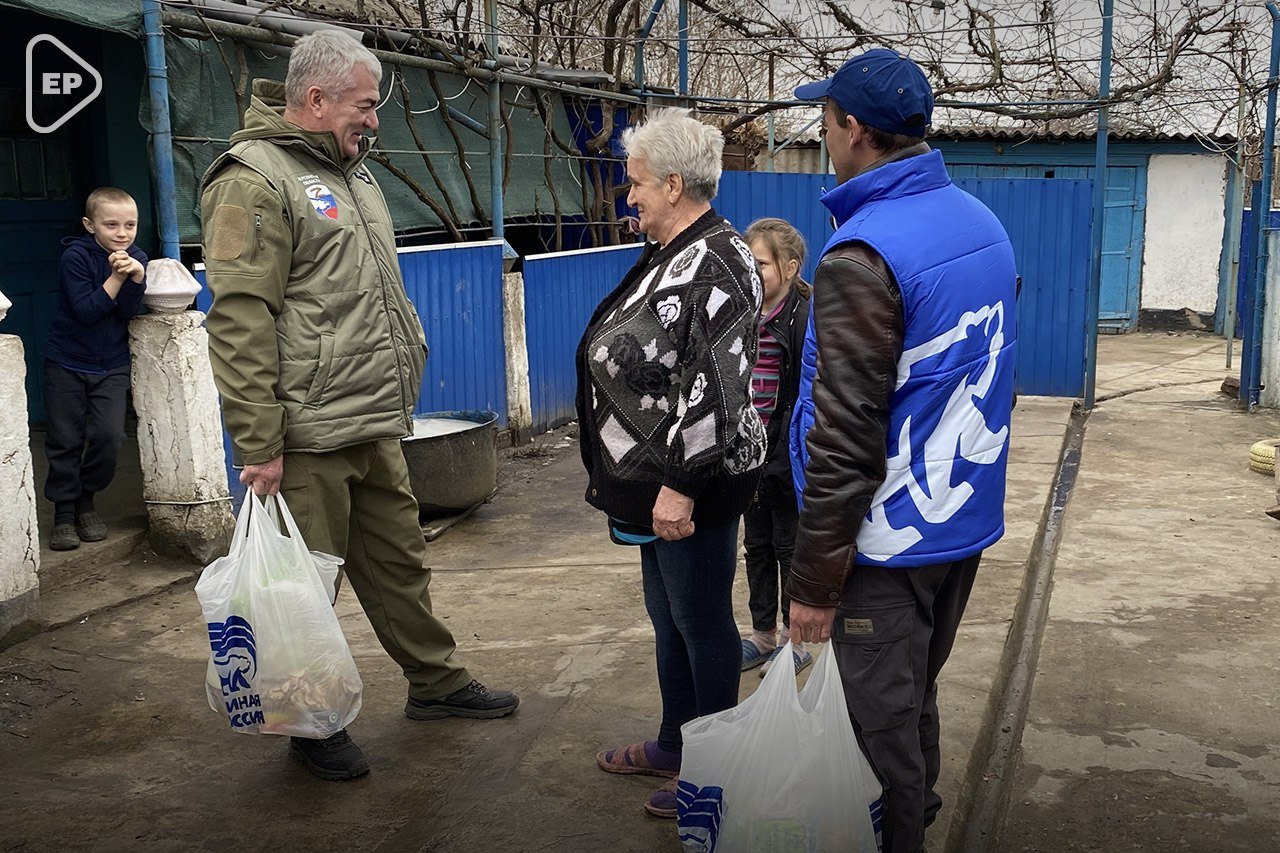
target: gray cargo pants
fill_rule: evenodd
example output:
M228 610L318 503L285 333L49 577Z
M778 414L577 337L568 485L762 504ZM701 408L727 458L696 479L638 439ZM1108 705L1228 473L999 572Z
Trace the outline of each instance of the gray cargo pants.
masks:
M924 849L925 827L933 821L943 802L934 790L940 769L939 730L936 679L949 654L975 578L981 553L952 563L912 568L854 567L845 584L832 635L847 702L859 742L884 786L883 853L918 853Z

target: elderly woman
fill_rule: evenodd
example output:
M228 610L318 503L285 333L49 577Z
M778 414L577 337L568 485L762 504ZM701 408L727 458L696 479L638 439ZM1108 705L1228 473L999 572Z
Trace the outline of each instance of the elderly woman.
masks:
M734 228L711 208L721 171L723 136L682 110L663 110L623 134L630 191L628 201L649 241L634 267L594 311L577 351L577 404L582 458L590 478L585 500L606 514L614 542L639 546L646 608L654 626L662 718L656 739L600 752L596 763L608 773L652 775L671 779L644 804L652 815L676 817L675 781L680 767L683 723L737 705L742 648L732 613L731 588L735 570L739 517L752 501L765 455L765 434L749 393L756 348L761 286L753 256Z

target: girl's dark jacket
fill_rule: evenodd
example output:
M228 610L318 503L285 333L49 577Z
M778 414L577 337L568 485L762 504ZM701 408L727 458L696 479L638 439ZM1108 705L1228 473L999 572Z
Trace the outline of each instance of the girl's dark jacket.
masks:
M763 473L756 497L756 504L764 508L785 505L797 506L788 447L789 424L798 394L800 377L800 361L810 310L810 297L801 295L800 288L792 286L782 308L774 318L763 325L781 346L781 360L777 401L767 429L768 449Z

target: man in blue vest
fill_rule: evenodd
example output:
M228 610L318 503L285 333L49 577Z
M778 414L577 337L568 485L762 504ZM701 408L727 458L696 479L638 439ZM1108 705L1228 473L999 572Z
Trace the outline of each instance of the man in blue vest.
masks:
M798 87L797 98L824 101L823 131L839 185L821 198L838 223L816 271L811 318L802 361L801 389L792 424L791 452L802 509L788 588L793 639L814 643L832 639L859 741L885 787L884 851L917 853L942 802L934 790L940 766L936 679L952 647L984 548L1001 538L1015 354L1015 264L1007 233L986 206L952 184L939 153L924 143L933 108L932 90L918 66L891 50L875 49L847 61L830 79Z

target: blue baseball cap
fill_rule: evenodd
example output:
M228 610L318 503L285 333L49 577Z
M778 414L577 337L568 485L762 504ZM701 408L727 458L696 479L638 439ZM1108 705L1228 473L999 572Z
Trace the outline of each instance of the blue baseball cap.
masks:
M800 100L815 101L830 97L846 112L872 127L886 132L911 136L924 136L931 122L934 100L931 86L922 71L914 62L892 50L876 48L849 59L828 79L802 85L795 90L795 96Z

